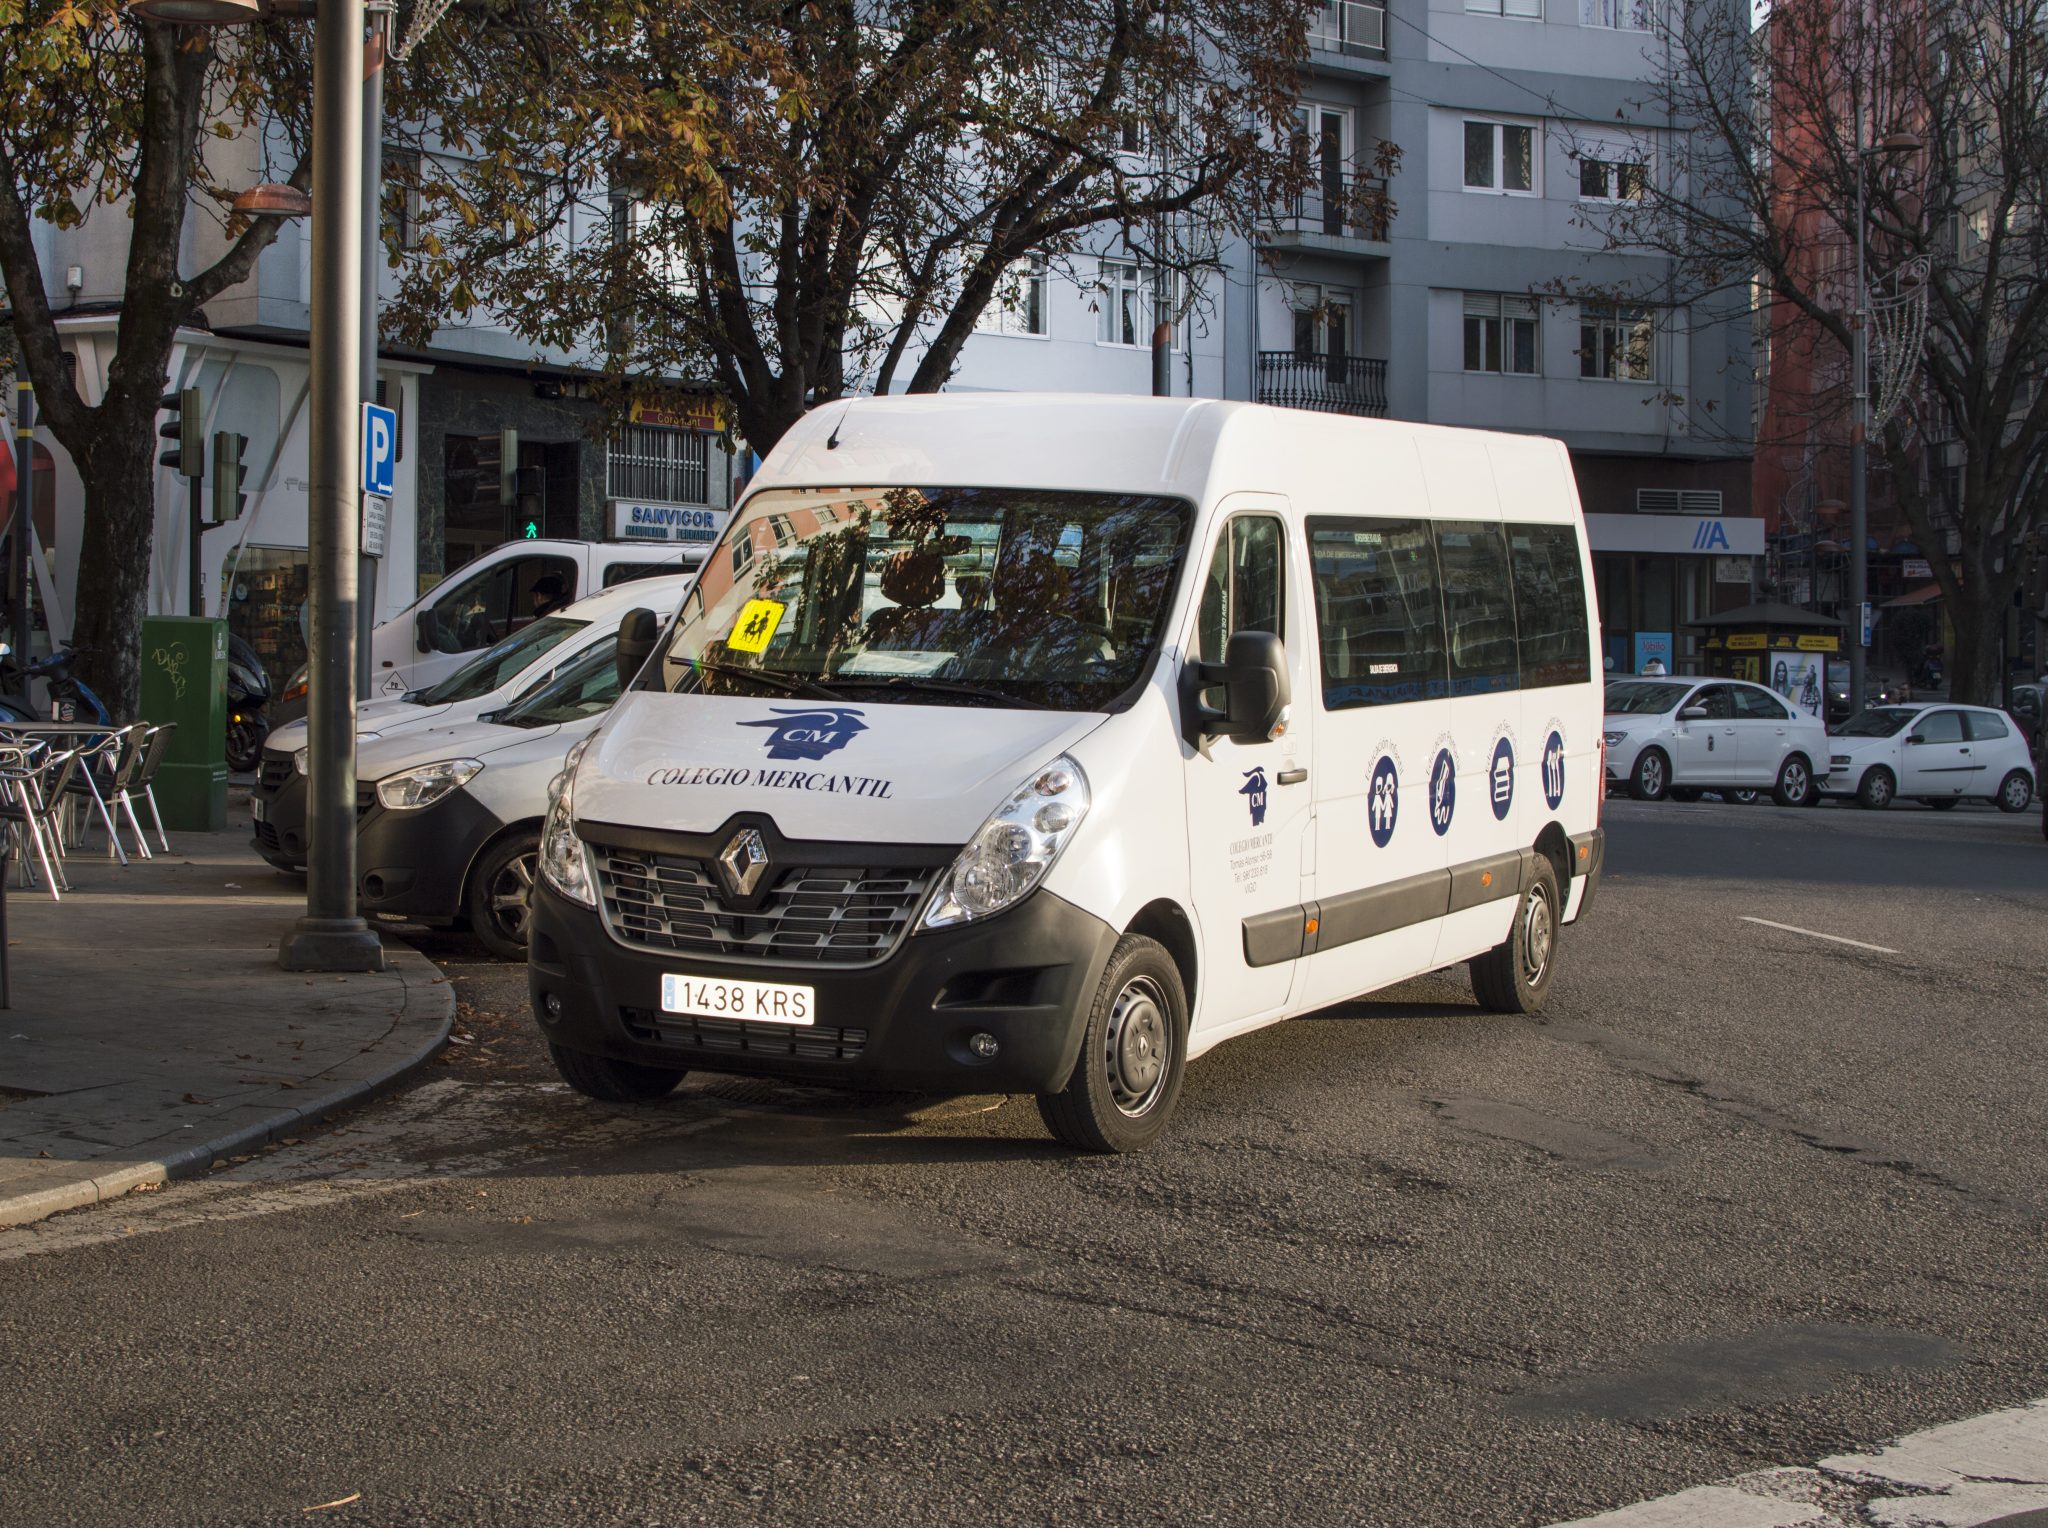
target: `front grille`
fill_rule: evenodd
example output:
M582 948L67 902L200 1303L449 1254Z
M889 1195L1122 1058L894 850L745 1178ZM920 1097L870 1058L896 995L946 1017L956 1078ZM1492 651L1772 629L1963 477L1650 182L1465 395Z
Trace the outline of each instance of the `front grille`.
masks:
M730 908L708 863L697 859L592 844L606 921L621 941L649 949L803 964L864 964L885 957L909 926L938 872L938 867L770 867L776 884L756 912Z
M276 793L292 776L295 767L290 757L266 751L261 758L258 775L258 787L267 795Z
M856 1060L862 1053L868 1038L867 1029L795 1026L724 1020L621 1007L619 1017L630 1035L642 1041L706 1051L771 1058L835 1061Z
M267 822L254 822L253 827L253 837L266 848L281 853L282 847L280 836L276 828Z

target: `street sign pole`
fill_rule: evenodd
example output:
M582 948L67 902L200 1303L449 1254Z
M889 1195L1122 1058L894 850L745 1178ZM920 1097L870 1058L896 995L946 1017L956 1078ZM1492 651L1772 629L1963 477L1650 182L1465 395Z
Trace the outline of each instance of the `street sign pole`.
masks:
M382 970L382 944L358 913L355 727L358 564L361 301L363 126L364 0L321 0L315 28L312 158L314 207L311 231L309 540L311 632L307 789L307 901L305 914L281 943L280 964L288 970L337 971Z
M360 348L361 400L376 403L379 362L378 297L383 248L381 233L382 203L382 127L386 42L392 7L386 0L371 0L368 36L364 47L362 89L363 139ZM358 575L360 590L357 627L357 679L359 695L372 694L371 654L372 636L377 620L378 561L384 550L381 539L373 549L366 543L359 552Z

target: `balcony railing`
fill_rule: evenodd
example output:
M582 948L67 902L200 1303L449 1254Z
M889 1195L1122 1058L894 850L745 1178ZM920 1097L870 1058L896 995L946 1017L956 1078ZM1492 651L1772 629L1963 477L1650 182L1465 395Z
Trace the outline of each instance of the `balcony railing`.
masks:
M1280 206L1275 217L1276 231L1293 234L1317 234L1381 242L1388 240L1392 211L1384 178L1325 172L1318 183L1308 187Z
M1307 42L1312 50L1356 58L1385 59L1386 12L1382 5L1365 3L1361 0L1326 0L1310 29Z
M1339 355L1301 355L1286 351L1264 351L1259 354L1259 402L1285 407L1383 418L1387 411L1386 362L1381 359Z

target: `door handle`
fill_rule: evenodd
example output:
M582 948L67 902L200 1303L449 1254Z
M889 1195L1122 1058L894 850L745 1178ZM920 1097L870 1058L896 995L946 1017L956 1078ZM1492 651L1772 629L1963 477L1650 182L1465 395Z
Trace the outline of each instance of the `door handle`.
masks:
M1308 777L1308 771L1304 768L1280 771L1276 778L1278 784L1283 786L1304 783Z

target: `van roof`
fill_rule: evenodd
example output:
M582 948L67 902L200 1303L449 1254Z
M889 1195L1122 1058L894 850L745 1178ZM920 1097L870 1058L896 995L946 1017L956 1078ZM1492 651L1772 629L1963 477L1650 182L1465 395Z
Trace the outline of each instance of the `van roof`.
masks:
M1368 453L1385 459L1397 477L1422 481L1421 461L1459 477L1489 459L1498 485L1557 482L1577 509L1564 445L1544 437L1436 426L1222 400L1118 395L988 392L844 399L812 410L783 436L750 487L859 487L872 484L947 484L1168 494L1203 502L1213 489L1302 487L1302 478L1329 475L1360 487Z

